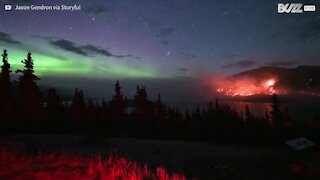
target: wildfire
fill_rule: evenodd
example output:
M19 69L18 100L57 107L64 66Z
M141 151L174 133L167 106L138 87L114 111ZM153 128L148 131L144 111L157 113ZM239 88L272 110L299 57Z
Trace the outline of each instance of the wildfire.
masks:
M276 94L283 95L298 95L315 96L320 97L320 91L318 90L306 89L308 88L302 89L292 88L289 86L287 86L285 82L280 83L280 78L275 75L271 75L268 77L263 78L257 77L244 77L244 76L232 78L226 76L214 74L209 74L201 77L202 83L206 85L220 95L233 97L238 96L268 95Z
M254 81L249 79L233 80L232 82L224 83L220 83L217 85L221 87L216 90L219 94L222 94L228 96L250 96L258 94L271 94L276 93L276 91L274 87L277 82L277 78L274 77L269 79L263 80L259 82L258 83Z
M276 80L274 79L269 79L265 81L264 84L265 88L267 88L267 91L270 93L268 94L272 94L275 93L274 86L276 84Z
M273 79L269 79L271 80L267 80L266 85L269 87L274 86L275 82Z

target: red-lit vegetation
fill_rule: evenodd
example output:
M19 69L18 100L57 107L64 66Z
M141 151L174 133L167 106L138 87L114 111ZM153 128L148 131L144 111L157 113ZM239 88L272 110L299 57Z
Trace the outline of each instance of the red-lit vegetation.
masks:
M67 153L63 153L58 155L53 153L47 153L35 155L29 155L25 153L16 153L9 150L0 150L0 175L1 179L41 179L52 180L57 179L61 180L68 179L75 179L79 180L88 179L113 180L117 179L140 180L144 179L171 180L182 180L187 178L183 175L175 173L169 174L163 167L157 167L154 172L146 165L142 166L138 162L129 160L120 156L109 156L108 158L104 158L100 155L92 156L91 158L83 155L72 155Z

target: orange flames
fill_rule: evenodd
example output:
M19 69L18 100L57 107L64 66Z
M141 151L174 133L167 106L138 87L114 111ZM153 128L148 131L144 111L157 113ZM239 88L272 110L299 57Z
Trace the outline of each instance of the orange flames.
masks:
M272 77L258 82L254 80L247 78L232 80L226 80L215 82L215 87L219 87L216 90L218 93L227 96L250 96L259 94L263 95L277 93L277 91L275 88L275 84L276 84L278 80L276 77Z

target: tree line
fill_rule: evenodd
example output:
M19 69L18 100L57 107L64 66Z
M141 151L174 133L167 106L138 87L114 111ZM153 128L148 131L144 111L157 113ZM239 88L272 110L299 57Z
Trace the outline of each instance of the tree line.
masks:
M10 78L12 72L10 64L8 60L8 54L5 49L2 54L2 63L0 77L0 125L3 133L21 132L28 133L82 133L97 134L120 135L148 138L177 139L206 140L223 141L237 141L240 139L270 139L270 134L275 133L288 135L294 133L290 129L295 127L289 112L287 107L283 113L280 107L279 99L275 93L272 97L271 110L267 109L264 117L255 116L252 112L247 104L244 108L244 114L238 112L230 106L224 104L220 104L218 100L210 101L205 108L197 108L193 111L188 111L182 112L178 109L173 107L169 107L162 101L160 92L156 101L149 100L147 91L145 87L137 86L134 98L134 108L128 107L128 102L127 98L123 96L119 80L115 82L114 90L114 95L109 102L104 99L100 102L85 99L83 90L77 89L75 91L71 104L62 101L60 96L55 88L49 88L43 96L40 92L37 82L40 78L34 74L34 61L30 52L25 59L20 62L25 66L14 72L20 75L16 82L12 82Z

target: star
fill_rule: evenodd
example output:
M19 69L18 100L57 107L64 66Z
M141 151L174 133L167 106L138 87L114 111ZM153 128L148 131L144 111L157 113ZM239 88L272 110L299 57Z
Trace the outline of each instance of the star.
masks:
M69 23L68 28L71 32L73 29L72 25L70 24Z
M167 56L170 56L171 54L171 52L169 50L167 53Z
M95 17L92 17L92 21L95 21Z

